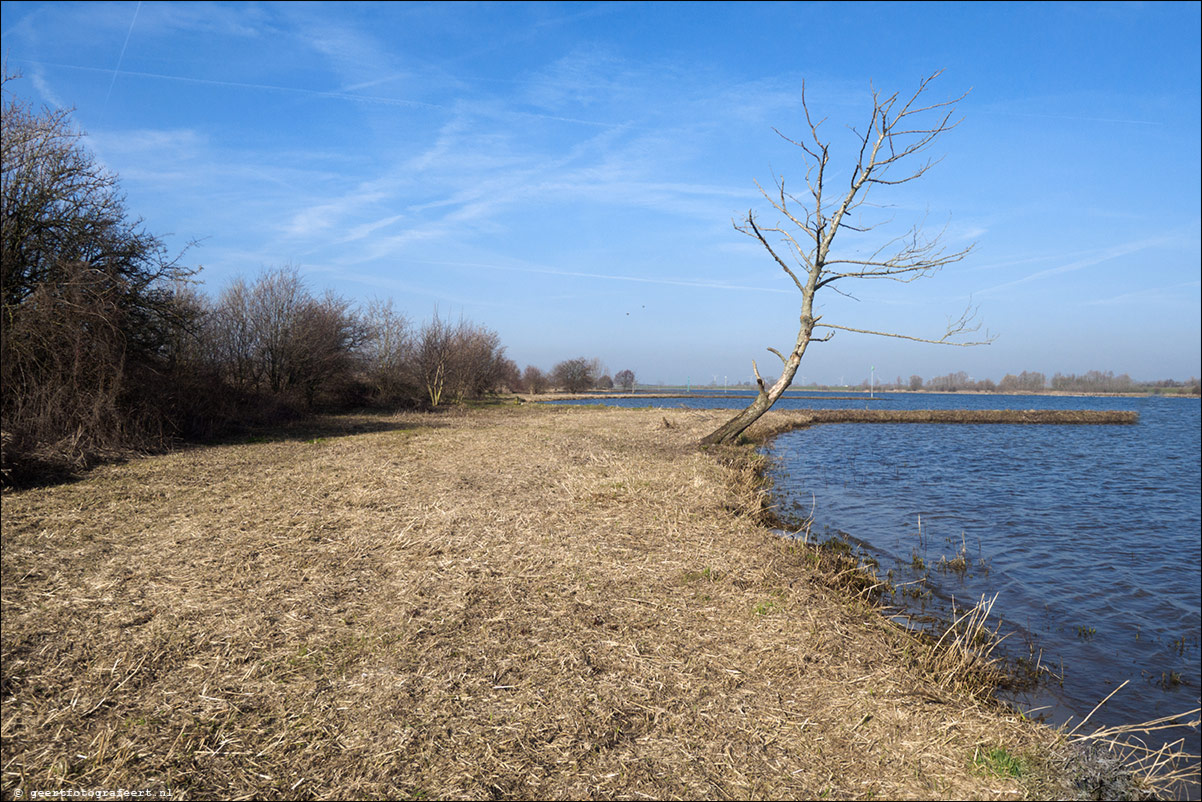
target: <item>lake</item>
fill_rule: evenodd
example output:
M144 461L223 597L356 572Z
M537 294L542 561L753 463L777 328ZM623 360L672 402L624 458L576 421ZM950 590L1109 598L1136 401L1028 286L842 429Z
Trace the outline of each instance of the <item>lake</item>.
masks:
M920 594L896 593L892 601L916 620L946 614L952 600L961 607L997 593L993 619L1008 636L1001 646L1011 657L1037 656L1063 679L1042 683L1035 693L1013 700L1054 722L1079 721L1126 679L1130 682L1092 717L1091 724L1129 724L1182 713L1199 705L1202 610L1202 443L1202 409L1197 398L1020 396L960 394L890 394L848 399L849 393L801 393L780 400L775 408L970 409L1114 409L1139 411L1140 423L1134 426L907 424L836 424L816 426L779 435L766 450L774 459L775 500L784 512L813 517L812 536L842 538L879 564L878 573ZM628 406L743 408L751 396L733 393L721 398L611 399L600 403ZM1170 741L1185 736L1191 753L1199 753L1198 731L1179 729L1166 734ZM963 552L967 570L948 570L948 564Z

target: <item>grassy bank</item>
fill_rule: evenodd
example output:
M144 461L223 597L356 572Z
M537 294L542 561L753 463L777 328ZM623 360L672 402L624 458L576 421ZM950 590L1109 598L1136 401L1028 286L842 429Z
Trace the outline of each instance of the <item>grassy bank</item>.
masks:
M693 445L727 413L695 410L624 410L529 405L449 414L342 417L254 442L206 447L99 468L77 482L3 495L3 790L5 798L58 789L164 789L174 797L627 798L1023 798L1069 794L1057 772L1060 743L1052 732L989 706L919 642L816 575L814 553L778 537L762 524L763 489L749 450L699 452Z

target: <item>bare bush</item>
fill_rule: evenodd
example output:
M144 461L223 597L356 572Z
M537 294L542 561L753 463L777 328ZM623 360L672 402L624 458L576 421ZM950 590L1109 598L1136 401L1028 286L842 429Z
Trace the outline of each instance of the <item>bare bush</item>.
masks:
M372 329L355 315L347 301L329 292L319 299L312 296L296 267L288 266L263 273L252 286L237 278L221 293L206 320L203 337L208 360L225 382L237 391L307 408L342 406L353 396L358 353L371 339Z
M179 322L170 283L192 273L167 255L164 244L128 215L116 176L98 164L72 123L70 110L40 110L7 95L11 76L5 75L2 116L0 198L2 264L0 332L6 460L37 451L76 464L109 449L149 445L161 439L166 424L155 402L156 387L142 385L141 378L163 375L165 356Z

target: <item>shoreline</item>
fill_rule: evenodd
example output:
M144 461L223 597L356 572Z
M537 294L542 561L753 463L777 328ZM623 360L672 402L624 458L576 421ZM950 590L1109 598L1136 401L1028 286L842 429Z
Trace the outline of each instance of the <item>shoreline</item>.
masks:
M869 401L880 400L889 395L944 395L1028 397L1132 398L1201 399L1198 395L1183 393L1157 393L1139 392L1121 393L1052 391L1017 393L1005 393L993 391L966 390L953 392L900 390L878 391L875 397L863 392L813 390L790 388L781 398L816 400L858 400ZM662 398L754 398L754 389L743 389L721 392L707 388L703 391L673 392L656 390L645 392L588 391L579 393L556 392L540 393L515 393L514 396L525 402L540 402L564 400ZM808 393L824 393L828 392L851 392L851 395L804 395Z
M1016 424L1069 425L1134 425L1139 423L1139 412L1131 410L1069 410L1041 409L1018 410L1012 409L982 410L940 409L932 410L886 410L824 409L810 410L783 409L769 411L765 417L772 413L789 421L788 426L798 428L810 425L843 423ZM723 398L727 396L683 395L607 395L603 396L560 394L552 398L540 399L536 396L518 396L527 403L553 404L558 401L568 400L662 398ZM730 409L722 409L718 412L730 413ZM847 400L844 398L828 399L822 400Z
M100 467L72 484L5 492L3 524L4 790L71 791L98 785L171 790L189 796L395 796L544 798L857 796L943 798L1034 798L1070 794L1061 735L980 699L970 681L941 675L920 642L847 592L834 592L816 575L813 552L784 541L765 524L761 458L748 446L703 452L693 445L726 411L593 409L532 405L431 414L351 415L283 429L277 438L203 447ZM1023 777L1000 776L982 756L1000 751L1026 767Z

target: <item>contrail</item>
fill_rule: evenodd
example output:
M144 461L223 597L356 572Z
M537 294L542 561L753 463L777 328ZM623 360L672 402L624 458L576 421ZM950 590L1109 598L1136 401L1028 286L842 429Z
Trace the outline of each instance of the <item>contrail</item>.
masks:
M657 278L575 271L547 268L508 266L484 263L430 260L421 260L423 263L482 268L501 271L521 272L546 275L551 275L676 286L696 287L707 289L734 290L775 293L789 293L784 289L731 284L723 282L669 278Z
M125 76L243 89L289 93L310 96L394 106L415 107L452 111L454 107L442 104L372 95L362 95L339 91L316 90L304 88L211 79L138 71L121 71ZM546 119L601 128L614 128L619 126L613 123L520 111L507 111L513 117ZM38 66L53 67L90 72L107 72L107 68L84 66L64 63L23 59L22 62ZM113 82L117 78L114 71Z
M141 0L138 2L125 40L119 56L118 62L114 71L112 77L105 100L103 109L107 109L107 105L122 65L124 56L139 12L142 4Z

